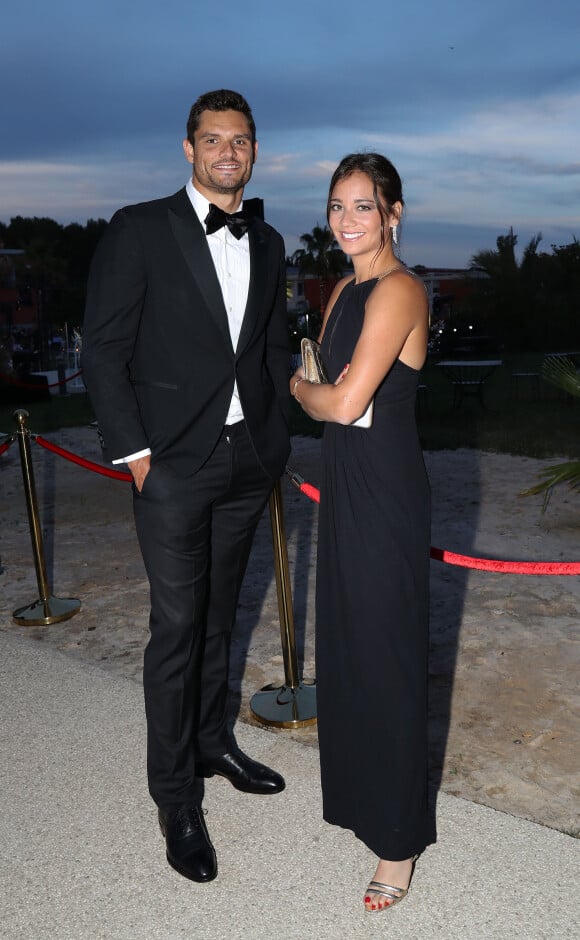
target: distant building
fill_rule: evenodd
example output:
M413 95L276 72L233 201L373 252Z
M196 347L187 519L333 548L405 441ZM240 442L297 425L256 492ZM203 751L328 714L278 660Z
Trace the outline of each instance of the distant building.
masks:
M460 302L468 297L470 288L470 281L487 277L486 273L478 269L430 268L419 265L412 269L423 281L427 290L431 311L439 317L448 318ZM321 279L315 275L300 273L298 267L289 265L287 269L287 302L288 312L294 314L309 311L318 311L321 306ZM323 305L326 303L339 278L329 278L323 285ZM345 276L353 272L351 268L344 271Z
M480 269L474 268L465 269L445 268L429 268L419 265L412 269L424 282L429 300L429 306L433 316L443 319L451 317L460 303L468 298L471 288L470 281L488 278L488 275Z

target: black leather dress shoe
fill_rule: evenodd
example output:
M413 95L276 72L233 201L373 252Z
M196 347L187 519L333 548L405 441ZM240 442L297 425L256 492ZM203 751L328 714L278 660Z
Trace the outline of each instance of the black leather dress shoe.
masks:
M168 812L159 809L159 823L166 840L167 858L170 865L184 877L197 882L206 882L214 879L217 874L217 863L216 854L208 833L201 808L196 806Z
M230 781L235 788L243 792L258 794L273 794L281 792L285 787L285 782L282 776L264 765L253 760L243 753L238 747L219 757L199 762L196 768L197 775L210 778L216 774L224 777Z

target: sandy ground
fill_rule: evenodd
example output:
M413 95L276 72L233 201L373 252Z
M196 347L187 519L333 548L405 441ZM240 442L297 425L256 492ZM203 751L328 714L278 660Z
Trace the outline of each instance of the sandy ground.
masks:
M431 722L433 787L579 836L580 831L579 718L579 578L509 575L463 570L433 560L431 579ZM89 472L30 442L47 569L54 596L79 598L83 606L71 620L42 627L19 626L12 621L12 611L39 598L17 443L0 460L0 629L28 636L140 682L143 650L147 640L148 588L133 529L130 486ZM541 498L519 498L520 491L535 482L538 470L554 462L461 450L425 454L433 495L432 544L455 552L509 560L580 561L580 501L567 488L555 492L545 515L541 515ZM249 700L263 685L285 683L269 515L266 511L258 531L240 601L231 676L240 720L252 722ZM316 506L284 479L282 489L291 578L297 649L303 677L314 678L313 628ZM102 461L95 430L79 427L46 436L71 452ZM295 437L289 465L316 486L320 442ZM317 727L263 732L287 734L315 748Z

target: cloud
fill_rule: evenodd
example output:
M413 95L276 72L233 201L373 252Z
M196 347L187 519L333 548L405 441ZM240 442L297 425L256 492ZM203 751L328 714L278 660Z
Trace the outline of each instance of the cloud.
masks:
M578 202L572 195L579 188L573 182L580 174L577 157L580 152L580 94L545 96L537 100L507 101L492 111L484 108L431 133L366 135L367 144L388 152L402 171L410 206L415 204L420 219L442 218L457 221L475 217L483 224L516 224L523 221L542 227L547 224L578 228Z
M102 217L109 218L119 206L174 192L187 178L186 169L176 184L175 175L168 170L154 163L122 160L93 163L15 161L0 163L0 190L2 194L2 222L15 215L32 216L49 216L62 223L77 221L85 222L87 218Z
M67 0L48 6L40 0L21 0L3 13L4 50L0 63L0 83L11 91L4 96L0 164L0 211L4 221L12 215L48 215L63 222L111 215L118 206L173 192L186 181L189 169L179 148L191 100L209 87L235 87L249 98L258 124L260 152L249 194L264 197L267 217L281 229L290 244L324 218L328 181L341 156L358 149L378 149L391 157L403 175L407 202L406 245L426 265L448 252L447 264L461 264L512 225L523 233L540 230L560 244L579 231L580 71L577 42L580 13L576 0L552 0L549 7L520 0L488 0L484 5L442 0L435 6L416 0L386 8L383 0L368 0L364 17L354 17L348 0L335 0L332 9L301 0L272 12L271 0L247 0L245 7L226 0L219 11L182 0L165 0L162 8L149 0L136 7L113 0L102 0L98 8Z

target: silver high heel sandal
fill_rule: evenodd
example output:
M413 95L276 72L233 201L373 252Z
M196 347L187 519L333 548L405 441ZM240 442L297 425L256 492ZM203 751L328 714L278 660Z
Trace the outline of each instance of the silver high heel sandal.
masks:
M389 909L407 896L414 871L415 863L419 856L415 855L412 859L411 873L408 887L404 889L375 881L371 881L368 886L365 893L365 903L368 892L383 897L387 899L387 903L377 907L374 909L365 907L365 911L369 913L378 913Z

